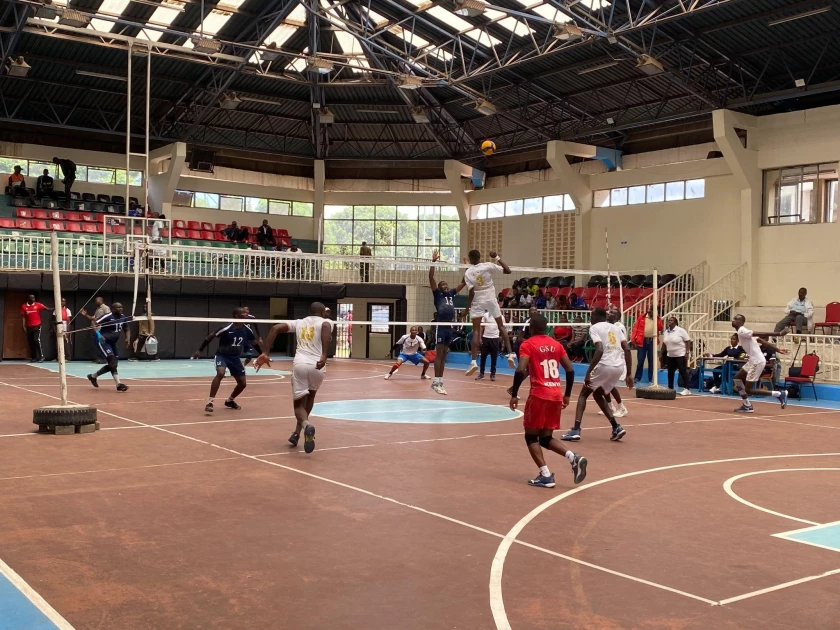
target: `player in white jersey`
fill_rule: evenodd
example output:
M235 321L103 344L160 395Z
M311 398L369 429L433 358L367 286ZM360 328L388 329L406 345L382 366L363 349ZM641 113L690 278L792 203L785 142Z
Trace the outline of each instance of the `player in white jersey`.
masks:
M610 392L605 393L605 399L612 409L614 417L618 418L628 416L628 411L622 400L619 390L615 388ZM621 312L615 304L610 304L607 310L607 321L615 326L619 331L625 341L628 339L625 325L621 322ZM614 397L618 407L616 408L611 404ZM621 375L621 380L626 380L626 373ZM598 414L604 414L600 410Z
M734 387L742 399L742 405L733 411L740 413L753 413L754 410L749 400L750 395L772 396L778 399L783 410L787 404L787 392L775 390L771 391L753 388L753 384L758 381L766 365L766 360L761 350L762 346L769 348L780 354L787 354L787 350L778 348L765 339L772 335L780 336L785 333L775 333L755 332L745 328L745 316L738 314L733 318L732 325L736 330L739 342L745 353L747 361L741 368L734 378Z
M417 327L411 327L409 334L401 337L395 345L402 346L398 359L392 367L390 373L384 377L387 380L396 372L403 363L407 361L417 365L422 363L423 369L420 378L424 380L431 378L425 374L430 364L423 354L427 348L422 338L418 336L418 331Z
M468 254L470 265L464 275L464 281L469 290L469 296L467 306L473 329L471 349L471 363L465 375L469 376L478 371L477 358L482 338L482 331L481 320L485 313L490 313L500 330L505 329L493 281L492 274L501 267L504 274L511 274L510 268L492 251L489 256L496 262L481 262L481 253L477 250L471 250ZM509 366L514 368L515 362L515 356L512 351L510 341L507 335L503 335L502 339L504 344Z
M582 420L587 398L592 395L600 409L610 422L612 428L611 441L618 441L627 433L615 420L612 409L607 403L605 395L614 390L616 382L623 377L628 388L632 389L634 385L633 377L628 374L631 363L630 351L626 339L615 325L607 321L607 312L601 308L595 308L591 314L589 334L595 346L595 350L577 401L574 428L561 437L564 441L579 441Z
M308 420L314 404L316 393L323 381L328 349L332 336L333 322L325 318L326 308L321 302L313 302L310 307L310 315L305 318L275 325L271 329L267 338L264 351L255 362L257 372L263 365L272 366L268 354L278 334L292 332L296 333L296 348L293 364L292 384L293 406L297 424L295 431L288 440L291 446L296 447L302 431L305 437L304 451L311 454L315 447L315 428Z

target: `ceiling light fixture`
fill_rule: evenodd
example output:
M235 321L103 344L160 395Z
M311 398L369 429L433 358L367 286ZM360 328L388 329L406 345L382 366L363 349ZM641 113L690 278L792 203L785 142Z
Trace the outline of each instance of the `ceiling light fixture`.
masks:
M53 6L51 6L53 0L45 0L44 5L39 7L36 12L35 17L42 19L49 20L54 20L58 15L57 9Z
M831 5L827 5L815 8L810 10L784 17L773 20L768 22L768 26L774 26L803 18L820 14L831 10Z
M242 100L238 98L235 92L231 92L223 95L219 105L221 109L226 110L233 110L237 109L242 102Z
M418 106L413 108L411 114L414 121L419 124L427 124L431 122L427 111L422 107Z
M408 90L415 90L423 87L423 83L422 78L414 75L406 74L398 76L397 80L397 84L401 89Z
M573 23L568 23L558 24L554 23L554 37L559 40L562 41L570 42L582 39L583 33L580 27Z
M475 107L477 111L485 115L494 115L497 113L497 109L493 104L486 100L483 100L476 102Z
M325 107L318 112L319 123L327 125L335 123L335 117L329 109Z
M80 28L86 27L90 22L90 17L77 10L67 8L63 10L59 18L59 24L62 25Z
M486 8L486 4L480 0L454 0L455 9L453 14L468 17L476 17L485 13Z
M262 50L260 57L261 61L270 62L274 61L280 57L280 55L277 51L277 44L274 42L270 42L265 48L265 50Z
M602 70L619 65L620 61L613 60L605 63L583 69L578 71L578 75L583 75Z
M123 76L109 74L77 69L75 73L76 75L93 77L98 78L113 80L123 82L127 82L127 78Z
M221 50L221 42L210 38L198 37L192 37L191 40L194 50L197 52L208 54L218 54Z
M7 67L7 73L9 76L22 77L26 77L28 74L31 68L25 61L23 56L19 56L15 59L10 61L9 65Z
M637 59L636 68L646 75L651 76L660 74L664 72L664 67L660 62L651 56L646 54L641 54Z
M801 88L805 87L806 83L806 81L805 80L800 78L795 80L795 85L797 88Z
M306 69L311 72L316 72L319 74L327 74L333 71L334 67L333 63L329 60L317 57L308 57L307 60Z
M607 117L606 120L607 124L612 125L616 122L615 121L612 117Z

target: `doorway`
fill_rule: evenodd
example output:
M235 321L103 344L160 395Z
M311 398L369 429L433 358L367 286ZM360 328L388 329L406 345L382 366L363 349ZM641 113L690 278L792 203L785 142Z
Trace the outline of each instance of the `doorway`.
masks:
M374 322L367 327L367 358L380 359L390 358L394 341L393 338L393 330L389 323L391 319L393 304L386 304L368 303L368 321Z
M26 301L27 293L21 292L5 292L4 297L4 315L3 344L2 359L18 359L29 358L29 350L20 309L22 304Z

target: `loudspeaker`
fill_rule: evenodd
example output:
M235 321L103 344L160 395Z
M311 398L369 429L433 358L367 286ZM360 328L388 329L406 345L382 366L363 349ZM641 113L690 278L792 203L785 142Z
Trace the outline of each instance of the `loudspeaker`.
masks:
M193 148L190 159L189 168L190 170L195 171L213 173L214 169L216 155L215 151L204 149Z

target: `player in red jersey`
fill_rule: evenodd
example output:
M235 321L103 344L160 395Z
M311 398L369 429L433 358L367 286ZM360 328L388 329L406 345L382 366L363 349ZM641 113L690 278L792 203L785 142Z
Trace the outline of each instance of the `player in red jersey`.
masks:
M587 459L574 453L553 437L553 431L560 429L561 410L568 406L575 375L572 364L561 344L546 334L547 320L542 314L535 314L530 319L531 337L521 343L519 365L514 375L513 387L508 390L511 396L509 405L512 410L517 409L519 388L526 378L530 376L530 391L524 412L525 439L529 452L539 469L537 477L527 482L533 486L551 488L555 487L555 479L546 464L542 452L543 448L553 451L567 458L573 470L575 485L583 481L586 475ZM565 390L561 391L560 369L561 365L566 375Z

